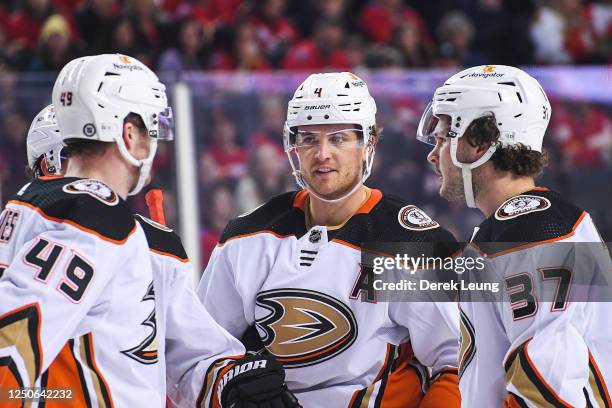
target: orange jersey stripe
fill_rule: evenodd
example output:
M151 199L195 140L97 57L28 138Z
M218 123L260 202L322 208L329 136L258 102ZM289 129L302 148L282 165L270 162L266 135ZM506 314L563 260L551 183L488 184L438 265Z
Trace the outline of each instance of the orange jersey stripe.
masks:
M556 242L570 237L574 235L576 230L580 224L583 220L587 213L584 210L572 228L570 232L562 236L541 241L535 242L530 243L505 250L494 254L488 255L481 251L477 244L473 243L469 245L476 249L483 255L485 255L489 258L493 258L508 254L509 253L520 251L532 247L548 243Z
M24 202L16 200L10 200L7 204L13 204L17 205L24 206L31 209L36 212L44 218L51 221L59 223L64 223L72 226L84 232L94 235L99 238L106 241L114 244L121 245L125 243L129 238L136 230L136 224L123 240L116 240L106 237L95 231L85 227L75 222L50 216L45 213L39 208L31 204Z

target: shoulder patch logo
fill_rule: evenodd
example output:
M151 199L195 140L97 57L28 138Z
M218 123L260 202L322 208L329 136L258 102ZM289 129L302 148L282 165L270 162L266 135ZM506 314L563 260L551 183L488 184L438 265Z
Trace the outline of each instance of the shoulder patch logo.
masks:
M173 232L173 230L144 216L137 214L139 220L141 220L154 227L161 230L168 232Z
M519 195L508 200L501 205L495 213L495 219L502 221L518 217L519 216L533 212L542 211L551 207L550 201L544 197L532 195Z
M400 209L398 213L398 223L404 228L411 230L419 231L433 229L439 227L439 224L430 217L421 209L413 205L408 205Z
M119 199L116 193L105 184L97 180L85 179L80 180L68 184L63 187L64 192L72 194L87 194L108 205L113 206L119 204Z
M256 320L256 325L266 348L283 364L286 369L309 366L328 360L348 349L355 341L358 332L356 319L351 309L339 300L320 292L302 289L279 289L260 292L256 298L256 305L268 311L267 315Z

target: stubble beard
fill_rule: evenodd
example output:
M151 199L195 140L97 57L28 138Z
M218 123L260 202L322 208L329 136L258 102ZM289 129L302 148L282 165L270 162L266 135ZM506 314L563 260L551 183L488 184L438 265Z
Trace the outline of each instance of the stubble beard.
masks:
M342 177L336 184L337 188L335 188L333 192L328 193L324 193L320 192L318 188L315 187L311 181L311 177L304 178L310 189L312 189L316 195L328 200L333 200L341 198L347 194L359 183L361 179L360 172L356 171L354 176L349 179L348 177Z
M443 178L442 184L440 188L440 196L448 201L453 202L465 202L465 195L463 179L461 173L452 172L454 173L449 176Z

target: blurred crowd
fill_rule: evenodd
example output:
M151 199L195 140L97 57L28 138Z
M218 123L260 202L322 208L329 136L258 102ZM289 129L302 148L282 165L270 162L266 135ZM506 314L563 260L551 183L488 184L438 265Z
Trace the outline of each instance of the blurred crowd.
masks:
M3 0L0 4L0 193L3 202L25 182L25 137L32 117L48 102L54 76L65 63L76 56L108 52L120 52L135 56L159 72L239 70L243 71L296 70L311 72L326 70L346 70L387 72L391 75L407 68L457 70L461 67L491 62L510 65L605 64L612 63L612 0L431 0L425 1L370 0ZM219 85L212 93L194 92L193 99L200 199L201 245L204 265L228 220L295 186L282 146L282 129L293 83L277 93L242 90L234 83L231 91ZM545 145L550 157L549 169L540 183L561 192L591 211L605 240L612 240L612 189L608 188L612 173L612 105L553 100L553 115ZM471 228L482 217L478 212L444 202L438 196L438 180L424 160L429 148L414 139L416 127L426 101L406 95L376 97L379 108L378 120L384 129L369 184L421 206L457 235L458 239L469 239ZM155 186L166 190L166 215L170 225L177 226L175 164L173 145L160 144L155 166ZM137 212L147 213L142 196L132 201Z
M68 61L78 55L119 52L135 56L155 70L248 70L261 71L279 69L328 70L355 70L359 68L385 68L456 67L490 63L514 65L587 64L612 62L612 3L608 0L403 0L15 0L3 0L0 4L0 71L57 71Z

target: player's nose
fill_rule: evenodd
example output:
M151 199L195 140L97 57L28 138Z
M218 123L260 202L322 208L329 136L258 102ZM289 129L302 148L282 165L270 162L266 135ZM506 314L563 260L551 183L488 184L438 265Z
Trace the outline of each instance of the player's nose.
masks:
M437 145L429 152L428 156L427 154L427 159L430 163L435 165L436 164L439 162L439 149Z
M332 146L328 143L330 142L323 138L322 139L318 145L317 144L315 155L316 159L320 161L324 161L330 158L331 158L331 150Z

